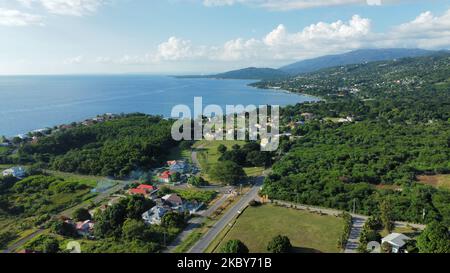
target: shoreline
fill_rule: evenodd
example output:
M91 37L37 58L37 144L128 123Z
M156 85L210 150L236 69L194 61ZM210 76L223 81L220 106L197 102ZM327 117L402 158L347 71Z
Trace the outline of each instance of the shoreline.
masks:
M307 100L301 101L294 101L286 104L280 107L285 107L291 105L306 103L318 102L323 100L322 98L307 94L298 93L282 89L272 88L262 88L251 85L258 82L261 80L249 79L232 79L210 78L201 78L204 79L219 81L228 80L241 81L245 81L244 85L247 87L252 89L269 91L275 93L279 93L293 95L297 96L300 98L302 97ZM37 125L38 129L32 129L12 134L5 134L0 131L0 136L4 135L8 139L12 139L16 137L22 137L39 132L55 129L65 125L69 125L73 123L82 123L82 122L90 119L94 119L105 114L106 113L99 113L95 115L88 114L84 115L79 119L73 120L69 120L61 123L57 123L50 125L45 125L45 124L38 126ZM168 116L160 113L150 113L140 112L147 115L161 116L167 119L171 118L169 114ZM123 112L117 111L115 113L131 114L134 112ZM116 116L121 115L119 114L115 114ZM169 77L174 77L172 76L166 76Z

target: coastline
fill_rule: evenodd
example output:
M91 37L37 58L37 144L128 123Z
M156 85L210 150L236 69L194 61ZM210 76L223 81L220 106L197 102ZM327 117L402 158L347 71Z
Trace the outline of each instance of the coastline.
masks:
M147 108L152 111L149 111L137 108L136 110L124 109L108 109L104 110L99 108L98 111L88 111L93 108L90 104L90 109L88 107L85 114L83 108L77 107L79 108L74 110L77 111L77 115L64 115L54 114L51 112L42 114L38 112L35 114L44 117L48 115L48 119L37 120L30 123L31 119L27 118L21 116L20 112L16 113L18 118L12 118L8 120L9 116L5 116L7 120L4 120L6 127L4 132L0 132L0 135L4 135L8 138L13 138L17 136L24 136L30 133L34 133L37 131L52 129L59 126L73 123L82 122L107 112L114 113L135 113L137 112L152 115L160 115L165 118L170 118L170 111L166 109L163 111L157 107ZM244 92L245 97L242 104L252 104L252 96L249 92L256 89L273 92L273 93L295 95L295 98L290 98L276 97L274 104L278 104L281 106L294 105L299 103L314 102L319 101L323 99L306 94L302 94L285 90L270 88L261 88L253 86L254 83L259 82L259 80L249 79L233 79L231 80L240 82L237 86L242 86L243 91L247 88L247 91ZM216 95L211 95L210 99L220 101L221 97L226 96L226 91L218 90L220 92L216 99ZM261 99L255 101L254 104L271 104L270 96L265 99L268 102L259 102ZM220 82L226 79L214 78L203 78L204 79ZM236 88L235 92L232 91L231 97L236 97L241 90ZM58 109L58 105L54 106L51 102L48 106ZM107 102L102 104L109 106L109 97ZM229 88L234 88L235 84L230 84ZM162 106L164 103L155 102L156 104ZM129 104L133 105L135 103L130 100ZM191 104L191 101L186 101L187 105ZM224 102L225 105L234 103ZM59 118L56 118L51 119L52 115ZM216 88L217 84L210 88ZM143 90L145 90L146 86L142 86ZM204 91L201 95L206 96ZM264 97L264 93L262 95L257 97ZM88 78L91 82L92 77ZM41 88L45 90L45 86ZM215 91L215 89L211 89L211 91ZM107 92L104 96L108 96ZM175 100L173 104L177 104ZM66 103L71 103L71 100ZM179 90L182 89L180 85Z

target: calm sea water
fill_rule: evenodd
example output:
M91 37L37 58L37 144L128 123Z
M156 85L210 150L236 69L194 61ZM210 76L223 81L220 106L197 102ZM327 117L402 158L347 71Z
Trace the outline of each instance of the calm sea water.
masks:
M195 96L203 96L203 105L216 104L223 106L240 104L247 105L251 104L258 105L272 104L281 106L316 100L315 98L271 90L261 90L246 86L253 81L239 80L188 79L179 79L171 77L138 75L128 75L124 76L6 76L0 77L0 135L12 136L33 130L81 120L105 113L123 113L140 112L150 114L157 114L169 117L173 106L180 104L186 104L192 107Z

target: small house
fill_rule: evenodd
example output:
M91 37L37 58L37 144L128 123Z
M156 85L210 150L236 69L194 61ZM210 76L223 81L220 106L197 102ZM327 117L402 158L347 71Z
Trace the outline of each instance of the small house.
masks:
M397 233L392 233L382 239L382 244L387 243L392 247L392 253L400 253L404 252L404 247L406 246L407 242L411 240L412 239L403 234Z
M162 197L162 200L173 208L181 207L183 205L183 201L181 197L176 194L169 194Z
M178 173L183 174L189 172L189 166L186 162L182 161L177 161L176 163L170 166L170 172L174 173Z
M21 179L25 177L26 177L26 172L24 168L20 166L16 166L18 167L13 167L9 169L4 170L2 173L3 176L12 176L16 178Z
M153 225L160 225L163 217L168 211L169 210L161 206L154 206L154 207L142 214L142 218L146 224Z
M144 197L148 197L156 191L156 188L150 185L146 185L142 184L137 187L129 190L128 193L131 195L143 195Z
M161 173L158 177L158 178L161 182L168 183L170 182L171 172L169 171L165 171Z
M94 224L91 220L87 220L85 221L76 223L75 227L79 235L83 236L87 236L91 235L94 229Z

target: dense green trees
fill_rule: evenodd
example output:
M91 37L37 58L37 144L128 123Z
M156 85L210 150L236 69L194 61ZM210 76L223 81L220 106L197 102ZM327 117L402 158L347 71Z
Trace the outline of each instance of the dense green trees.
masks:
M265 152L261 151L261 145L254 141L246 142L242 147L237 144L233 146L232 150L228 151L224 145L219 146L218 150L222 154L219 160L222 161L231 161L241 166L246 167L266 167L271 165L272 161L273 153L269 152Z
M450 253L450 234L448 228L444 225L438 222L431 222L426 228L417 239L417 247L421 253Z
M186 224L185 215L181 214L182 213L175 212L171 211L173 212L169 212L164 215L161 221L161 225L164 227L171 228L183 228L185 225Z
M77 235L77 231L76 231L74 226L70 223L67 223L64 221L57 220L56 222L55 220L51 226L51 231L56 234L68 237L76 237Z
M292 248L291 242L287 236L277 235L279 236L274 237L269 243L267 247L267 250L272 253L287 253L291 252Z
M132 240L139 239L143 239L145 235L145 224L141 221L133 219L127 219L124 223L122 227L122 234L125 239Z
M391 233L395 226L393 216L392 210L392 206L389 200L384 200L381 202L380 209L380 216L381 222L385 230L389 233Z
M97 213L95 217L95 221L94 234L96 239L94 244L87 249L86 252L101 253L146 253L155 252L161 248L166 243L173 239L181 230L180 218L176 215L168 216L163 222L163 226L145 225L142 219L142 214L155 204L151 201L139 196L133 196L127 198L121 199L120 202L109 207L105 211Z
M203 177L199 176L191 176L188 180L188 184L192 185L193 186L198 187L207 186L209 184Z
M91 220L92 217L91 216L88 209L83 208L79 208L75 210L72 215L72 218L77 221L82 221Z
M241 166L231 161L225 161L218 163L209 169L208 172L209 176L214 180L216 180L226 185L236 185L243 182L246 177L246 174Z
M227 253L242 254L249 253L249 249L247 247L242 241L238 240L229 240L224 244L220 250L221 253Z
M447 79L450 72L448 64L448 53L434 56L333 68L302 76L291 80L269 84L297 92L303 92L323 96L327 101L289 106L282 109L281 123L283 131L290 131L295 139L282 141L280 155L273 166L273 174L265 180L263 192L273 199L279 199L352 211L355 204L357 212L369 215L379 215L382 201L389 199L392 219L423 223L438 220L450 226L450 194L446 191L417 183L416 176L450 173L450 122L450 96ZM314 118L305 122L302 113L312 113ZM349 118L344 122L338 118Z
M86 174L121 177L125 177L133 170L141 168L147 169L158 166L163 160L169 149L176 145L175 141L172 139L170 131L172 122L158 117L136 114L123 116L119 119L89 126L79 126L75 128L58 132L42 139L36 144L26 144L20 150L20 156L31 161L39 161L47 163L51 168L62 171Z
M131 196L131 197L120 200L120 202L108 208L103 212L96 215L95 220L96 224L94 229L94 233L96 237L101 238L114 237L118 238L121 237L122 231L122 226L127 219L141 220L143 213L148 210L153 206L154 206L154 202L141 196Z

